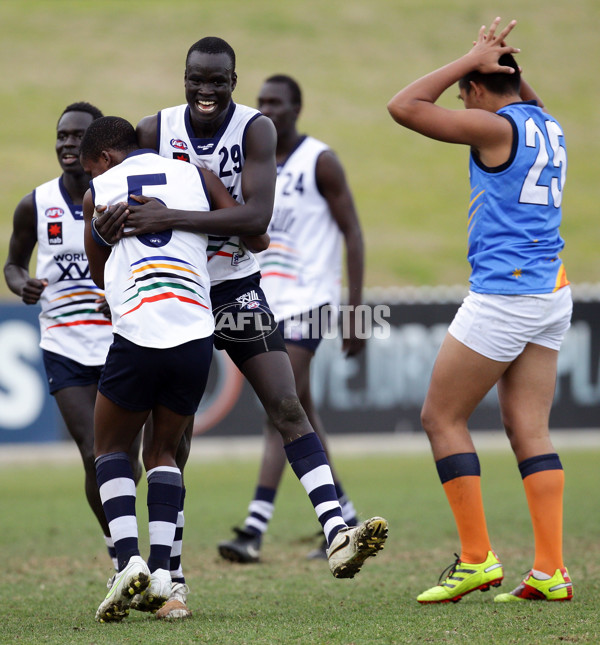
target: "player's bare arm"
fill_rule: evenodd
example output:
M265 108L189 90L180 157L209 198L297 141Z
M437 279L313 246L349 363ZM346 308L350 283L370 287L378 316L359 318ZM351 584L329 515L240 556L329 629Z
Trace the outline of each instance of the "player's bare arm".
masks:
M242 236L241 239L244 244L249 251L253 253L259 253L266 250L269 246L270 242L270 237L268 233L265 233L261 235L251 236Z
M136 134L140 148L145 148L157 150L157 144L158 116L155 114L143 118L138 124L136 128Z
M38 302L41 295L47 284L46 280L31 277L29 273L30 260L37 241L37 228L35 207L33 194L29 193L20 201L15 210L13 220L13 231L10 239L8 255L4 268L4 273L7 284L13 293L21 297L25 304L34 304Z
M346 268L348 284L348 304L355 308L362 304L362 295L364 272L364 243L359 220L352 195L345 176L344 170L338 158L333 151L327 150L319 155L316 166L316 179L319 190L327 202L329 209L343 236L346 249ZM350 311L350 336L343 338L343 350L349 356L357 355L364 347L366 340L355 337L354 310Z
M275 151L276 135L272 122L265 117L258 117L248 128L246 143L247 154L242 173L242 191L245 203L211 211L185 211L167 208L158 201L140 196L131 196L138 204L129 206L126 236L162 231L171 228L190 230L210 234L251 236L265 234L272 215L276 175Z
M92 195L89 189L84 196L83 205L83 213L85 225L84 232L84 246L89 264L91 278L98 287L104 289L104 268L107 260L111 252L111 246L104 246L95 241L92 234L92 221L95 211Z
M479 151L505 144L512 137L511 126L507 121L494 112L502 106L489 104L489 97L481 94L479 87L475 87L476 94L468 110L451 110L435 105L442 93L471 71L478 71L482 73L513 73L512 68L499 65L498 60L504 53L518 53L518 49L506 44L505 39L517 22L512 20L497 36L496 31L501 18L495 18L487 34L485 26L481 28L474 46L462 57L415 81L396 94L388 104L388 110L395 121L428 137L442 141L468 145Z

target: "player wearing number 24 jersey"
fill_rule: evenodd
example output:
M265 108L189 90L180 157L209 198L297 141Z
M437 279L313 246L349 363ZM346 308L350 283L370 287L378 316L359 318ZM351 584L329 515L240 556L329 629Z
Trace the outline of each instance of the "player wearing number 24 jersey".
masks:
M468 217L468 258L472 267L470 291L451 324L436 359L420 419L431 443L437 470L456 522L461 548L445 579L416 597L420 603L456 602L470 592L499 586L504 578L503 566L490 545L481 493L479 460L467 426L471 414L492 387L497 385L502 421L518 463L533 525L535 552L531 573L513 591L495 596L497 602L537 600L570 600L574 589L563 561L562 542L563 468L549 437L549 418L556 380L558 350L571 321L572 301L565 270L558 254L564 246L559 231L567 162L564 134L558 122L544 111L542 102L522 76L513 54L519 51L505 41L517 22L513 21L497 34L500 18L494 20L489 30L482 26L476 41L465 55L408 85L389 101L388 109L396 122L433 139L470 146L471 194ZM449 110L435 104L442 93L457 81L466 110Z

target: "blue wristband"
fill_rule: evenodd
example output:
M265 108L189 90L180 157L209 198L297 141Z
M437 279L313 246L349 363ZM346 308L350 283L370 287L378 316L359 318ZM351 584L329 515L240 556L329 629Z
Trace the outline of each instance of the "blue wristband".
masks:
M95 242L100 246L109 247L113 246L113 244L108 243L99 233L96 228L96 217L94 217L91 222L91 226L92 230L91 229L92 236Z

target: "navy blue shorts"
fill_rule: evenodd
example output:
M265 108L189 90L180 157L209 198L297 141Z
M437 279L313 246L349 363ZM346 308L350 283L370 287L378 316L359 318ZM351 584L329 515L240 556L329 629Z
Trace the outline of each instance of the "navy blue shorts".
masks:
M51 396L63 388L93 385L97 385L100 379L103 366L87 366L68 358L53 352L46 350L42 350L43 360L48 382L49 390Z
M279 322L278 326L279 330L283 337L285 344L301 347L306 350L314 354L319 346L324 334L330 330L332 318L330 305L326 304L310 311L287 318Z
M247 277L234 280L227 280L211 288L210 294L215 322L214 347L219 350L225 350L238 368L251 357L270 351L286 351L284 342L276 322L267 302L265 295L260 286L260 271Z
M113 402L126 409L134 411L150 410L157 404L163 405L178 414L186 416L195 414L206 386L212 354L213 344L213 336L188 342L172 348L159 349L140 346L114 333L114 340L109 350L98 388L101 393Z

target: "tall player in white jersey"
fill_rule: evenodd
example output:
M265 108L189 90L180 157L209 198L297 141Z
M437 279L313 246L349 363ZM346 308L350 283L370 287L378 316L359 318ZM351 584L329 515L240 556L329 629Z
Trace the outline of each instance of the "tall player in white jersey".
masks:
M471 264L470 291L456 315L437 355L421 417L430 441L439 476L455 518L462 549L445 580L416 597L420 603L456 602L467 593L500 585L504 569L490 545L481 493L479 460L467 426L473 410L496 383L503 424L516 457L528 503L534 533L535 553L531 572L513 591L495 596L495 602L570 601L574 588L563 562L562 531L564 472L549 435L549 419L556 382L558 352L571 320L572 299L560 253L564 245L560 233L562 193L566 176L567 159L564 135L558 122L546 112L540 99L522 78L513 54L519 51L504 41L515 25L514 20L496 35L501 18L496 18L487 32L483 26L468 53L406 86L391 99L387 107L395 121L432 139L470 146L469 166L471 189L468 217L468 258ZM450 110L437 105L438 97L456 82L466 110Z
M265 81L258 95L258 109L274 122L277 133L276 159L278 170L273 216L269 225L270 247L258 256L261 268L261 285L282 332L290 358L300 401L323 445L327 449L325 431L311 396L310 373L312 359L327 327L336 323L335 316L339 305L342 261L342 240L346 247L346 265L351 315L362 302L363 267L363 240L359 221L349 187L337 156L325 143L299 133L296 126L302 106L302 92L297 82L287 75L275 75ZM224 558L242 562L258 562L262 538L273 513L275 497L285 465L285 456L279 435L270 422L265 425L265 443L258 481L243 527L235 529L237 536L219 544L219 552ZM350 525L358 524L353 504L344 493L340 480L334 471L334 481L346 522ZM365 342L355 336L354 325L350 323L347 336L343 338L343 349L349 357L358 354ZM309 553L309 557L326 557L326 543Z
M139 198L140 206L130 205L125 222L133 228L123 235L136 235L172 228L186 228L224 237L261 235L265 233L272 214L276 175L275 149L277 136L272 122L257 111L236 105L231 98L237 81L234 50L223 39L209 36L192 45L187 54L184 80L187 105L167 111L165 121L170 130L168 136L162 135L163 113L145 118L138 124L137 132L140 145L157 149L166 156L186 159L211 170L227 185L240 205L215 212L190 212L165 208L159 201ZM381 518L372 518L356 528L349 528L343 518L328 461L319 438L314 432L297 396L292 367L281 335L277 328L261 288L259 271L247 274L254 260L244 258L248 251L236 240L229 243L222 238L209 252L217 251L209 261L209 273L215 260L215 283L210 290L218 328L220 310L239 317L239 323L227 338L216 334L215 346L226 350L255 390L269 418L282 437L287 458L310 497L328 542L330 569L335 577L353 577L367 558L381 549L387 536L387 522ZM173 580L182 581L180 554L175 549L171 566ZM178 454L178 464L182 469L189 454L190 428ZM118 231L121 222L110 217L99 221L102 230ZM172 617L184 617L185 607L177 607L182 612ZM260 317L245 314L259 311Z
M88 126L103 115L98 108L86 102L77 102L67 106L57 122L56 153L62 172L60 176L38 187L21 200L15 211L8 256L4 269L7 285L28 305L40 304L41 345L49 390L54 397L69 433L77 444L85 471L85 491L88 502L102 528L109 553L116 568L115 552L101 502L96 481L93 447L93 414L98 382L112 338L111 327L103 292L92 281L84 248L83 197L89 186L89 176L84 171L79 160L79 145ZM138 438L129 453L136 483L141 475ZM29 274L29 263L37 243L37 263L35 278Z
M185 163L162 157L153 150L139 149L134 128L128 121L117 117L103 117L89 127L81 143L81 163L94 179L84 198L85 246L89 258L91 275L98 286L104 288L112 312L114 337L98 387L94 424L94 442L98 487L118 558L119 572L95 616L99 621L119 621L126 616L136 592L138 608L157 611L172 595L170 561L182 493L182 478L175 456L183 433L196 411L206 384L213 349L212 334L214 330L206 252L207 235L177 229L124 238L111 245L99 234L94 220L95 204L126 204L133 195L148 194L168 205L183 209L231 207L236 204L220 181L212 174ZM150 554L147 563L140 557L135 507L135 485L127 454L151 411L153 425L145 429L143 460L147 472Z

